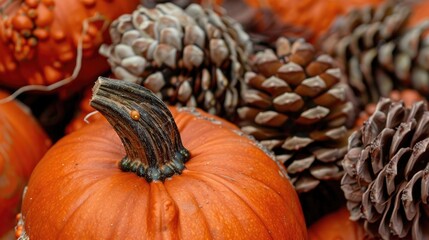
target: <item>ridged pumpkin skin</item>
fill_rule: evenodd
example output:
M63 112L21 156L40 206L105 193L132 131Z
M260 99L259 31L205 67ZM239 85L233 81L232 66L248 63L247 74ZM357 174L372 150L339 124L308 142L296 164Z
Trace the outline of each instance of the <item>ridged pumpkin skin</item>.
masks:
M4 104L0 104L0 239L8 231L12 230L16 222L15 217L18 212L22 196L22 192L28 180L33 169L51 144L47 136L29 112L16 102L11 102ZM0 92L0 98L4 98L8 96L5 92Z
M83 128L66 136L50 149L33 173L23 202L22 217L26 233L31 240L68 239L306 239L306 228L297 195L277 164L245 136L241 136L235 126L211 115L198 111L199 117L192 113L170 108L179 129L184 147L192 154L181 175L174 175L163 182L157 181L149 183L144 179L131 172L123 172L117 167L118 163L126 154L120 139L109 124L104 118L91 123Z
M77 79L67 86L68 92L95 82L98 76L109 69L106 59L98 54L98 49L101 44L110 40L106 26L113 20L124 13L128 13L135 9L141 1L137 0L129 0L125 1L115 0L87 0L83 1L77 0L72 1L58 0L28 0L24 1L14 1L9 7L5 8L4 15L0 15L0 67L0 85L16 88L28 85L50 85L71 75L76 65L77 50L79 39L82 39L83 53L83 62ZM86 19L89 24L87 30L82 36L83 24ZM4 6L6 1L0 1Z
M350 215L347 209L344 207L339 210L324 217L310 227L308 231L308 235L310 240L369 240L370 238L365 234L365 230L357 223L348 219Z

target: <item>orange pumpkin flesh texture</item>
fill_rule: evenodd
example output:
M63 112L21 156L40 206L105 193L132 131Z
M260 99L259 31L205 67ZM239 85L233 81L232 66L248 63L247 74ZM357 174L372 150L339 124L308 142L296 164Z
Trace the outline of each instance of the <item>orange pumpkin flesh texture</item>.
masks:
M278 164L257 146L255 142L242 135L234 125L198 110L191 111L170 107L171 112L178 127L183 145L190 153L190 158L185 164L185 168L181 174L177 174L162 181L148 181L132 172L123 172L118 167L118 163L127 153L117 134L104 118L91 123L83 128L64 137L51 148L34 171L24 198L22 212L25 234L32 239L207 239L307 239L305 224L297 195ZM148 113L136 113L131 111L133 118L138 119ZM101 79L100 81L118 82L118 85L135 85L119 81Z
M98 76L110 68L104 58L98 54L98 49L102 42L110 41L107 27L110 22L121 15L130 12L136 8L140 2L139 0L129 0L125 1L115 0L94 0L76 1L54 0L38 0L14 1L0 0L0 6L3 10L3 14L0 14L0 69L0 85L16 88L28 85L49 85L71 76L76 65L77 49L81 39L83 59L78 77L64 91L70 92L92 83L96 80ZM84 22L89 23L84 30Z
M15 223L15 217L18 212L23 190L30 176L32 170L51 144L50 140L36 121L23 106L16 102L11 102L4 104L0 104L0 238L8 231L12 230ZM9 96L4 92L0 92L0 99Z

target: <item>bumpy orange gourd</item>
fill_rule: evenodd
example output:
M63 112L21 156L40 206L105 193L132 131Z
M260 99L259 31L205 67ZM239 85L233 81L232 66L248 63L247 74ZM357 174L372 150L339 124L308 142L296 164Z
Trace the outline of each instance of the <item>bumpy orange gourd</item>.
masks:
M106 28L110 22L122 14L130 12L141 2L137 0L129 0L125 1L115 0L77 0L73 1L57 0L20 0L16 1L6 0L0 0L0 57L0 85L16 88L28 85L49 85L72 75L76 63L78 43L82 39L82 46L83 62L78 77L67 88L71 91L71 87L78 88L84 85L95 81L97 77L109 68L104 58L97 53L100 44L109 40L109 34ZM87 27L83 28L87 22Z
M361 225L348 219L350 215L346 207L344 207L339 210L324 217L310 227L308 231L308 235L310 240L369 240L370 238L366 235L365 231Z
M383 0L304 0L245 0L249 5L260 8L268 8L278 15L286 23L294 24L294 26L308 28L312 34L311 41L316 41L321 35L327 31L333 21L339 16L348 12L353 7L363 7L369 5L377 5L385 1Z
M68 239L306 239L306 229L299 201L280 164L271 158L252 140L245 136L232 124L198 110L170 108L171 114L160 100L148 90L136 84L100 78L95 86L91 105L106 116L108 123L104 118L66 136L51 148L33 172L23 201L22 218L18 226L21 236L28 236L31 240Z
M28 180L33 169L50 145L50 141L42 129L26 108L15 101L4 104L0 104L0 238L15 225L15 215L18 213L22 195L22 191ZM7 97L6 93L0 91L0 98Z

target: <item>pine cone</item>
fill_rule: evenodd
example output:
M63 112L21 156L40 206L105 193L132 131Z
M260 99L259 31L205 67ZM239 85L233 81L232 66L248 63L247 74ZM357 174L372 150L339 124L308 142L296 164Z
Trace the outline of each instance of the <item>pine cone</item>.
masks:
M253 136L276 154L276 158L284 163L298 192L304 192L309 191L317 186L321 180L336 179L341 178L342 174L341 162L347 149L347 129L345 125L352 126L354 119L354 112L352 104L348 99L347 89L345 85L339 83L340 71L332 65L334 61L327 55L316 56L313 46L301 39L291 43L287 38L280 38L276 44L276 53L270 49L257 53L254 60L253 69L245 74L245 88L242 92L242 97L245 105L237 110L243 131Z
M229 117L234 114L239 101L238 84L243 76L248 64L247 59L252 47L247 34L242 30L241 26L229 17L218 14L211 10L202 8L196 4L192 4L184 10L170 3L156 5L153 9L141 7L131 14L123 15L112 23L110 30L113 44L100 49L101 53L107 57L113 71L117 78L142 84L156 93L165 101L171 104L199 107L213 114Z
M411 87L418 90L424 95L429 95L429 38L424 37L424 31L429 28L429 22L425 22L410 29L405 28L411 11L408 5L400 4L396 1L390 1L378 7L368 7L361 9L356 9L336 21L321 42L322 49L336 58L344 71L349 84L360 98L362 105L378 101L379 97L387 97L393 89L402 89Z
M402 102L393 102L389 99L383 97L377 105L374 113L360 129L352 134L349 140L349 149L343 163L345 174L342 180L342 187L347 201L347 206L350 212L352 220L362 220L366 230L374 236L389 239L403 238L408 239L429 239L429 112L425 103L421 101L416 103L410 108L406 108Z

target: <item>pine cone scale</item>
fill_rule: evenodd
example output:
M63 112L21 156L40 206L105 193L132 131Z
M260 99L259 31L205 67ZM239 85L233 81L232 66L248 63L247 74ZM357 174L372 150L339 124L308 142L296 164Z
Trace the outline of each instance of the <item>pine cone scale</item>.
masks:
M342 174L341 175L339 167L333 164L328 164L330 165L326 165L320 166L322 165L312 167L310 168L310 172L313 177L320 180L331 179L337 179L341 178Z
M295 93L286 92L281 95L273 99L273 105L276 111L283 112L292 112L299 111L304 106L304 102L300 95L299 95Z
M288 84L296 86L306 79L305 73L302 67L295 63L291 62L289 63L284 65L279 68L278 67L277 75L279 78L285 80Z

